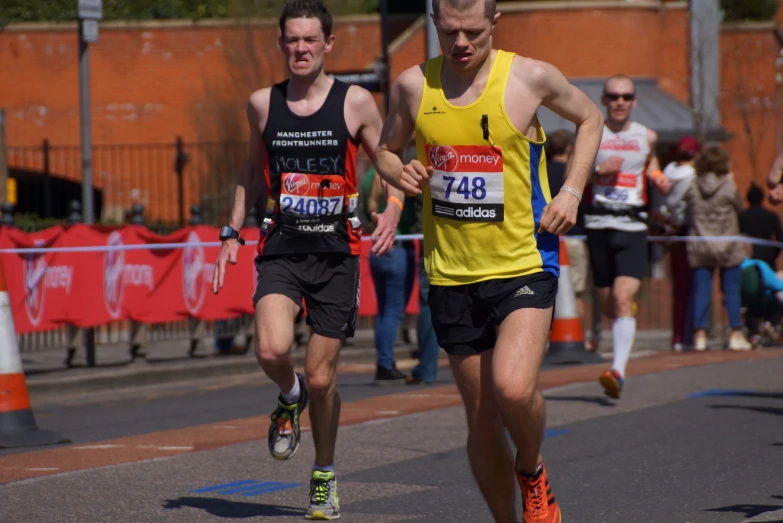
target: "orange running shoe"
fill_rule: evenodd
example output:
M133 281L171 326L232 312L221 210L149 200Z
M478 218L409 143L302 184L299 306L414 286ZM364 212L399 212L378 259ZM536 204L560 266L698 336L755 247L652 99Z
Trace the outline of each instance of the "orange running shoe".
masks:
M522 493L523 507L523 523L561 523L561 512L553 494L547 475L545 467L542 462L534 476L527 476L517 472L516 475Z
M624 380L620 373L616 370L613 369L609 371L605 371L600 377L599 380L604 389L605 394L610 397L617 399L619 399L623 388Z

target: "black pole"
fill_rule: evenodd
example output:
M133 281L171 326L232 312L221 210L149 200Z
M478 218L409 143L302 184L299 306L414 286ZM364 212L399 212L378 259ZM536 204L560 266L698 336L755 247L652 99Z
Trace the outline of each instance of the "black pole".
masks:
M387 0L380 0L381 23L382 41L382 57L383 69L381 81L383 85L385 109L388 115L390 100L390 68L388 48L389 47L388 4Z
M83 27L85 21L79 18L79 27L80 57L79 63L80 95L80 116L82 163L82 215L85 224L93 224L94 215L92 177L93 172L92 165L90 110L89 67L89 46L84 37Z
M43 207L45 219L53 216L52 201L51 172L50 169L50 145L48 139L44 139L42 145L43 164L44 182L43 194L44 198Z
M184 195L184 169L187 162L187 155L184 150L184 145L181 137L177 137L176 142L176 157L175 168L178 180L178 197L179 221L180 227L185 227Z

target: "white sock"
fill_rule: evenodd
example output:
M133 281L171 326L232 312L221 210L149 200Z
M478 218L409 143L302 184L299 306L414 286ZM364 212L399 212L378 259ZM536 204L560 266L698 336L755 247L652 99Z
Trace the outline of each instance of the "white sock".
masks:
M331 464L327 466L319 466L316 464L313 465L313 471L317 470L323 472L330 472L334 473L335 469L333 464Z
M284 402L289 405L296 403L300 399L301 391L300 382L298 376L294 375L295 380L295 384L292 390L286 393L286 392L281 391L281 396Z
M636 322L635 318L631 317L620 317L615 320L612 331L613 335L613 350L614 358L612 368L618 371L624 378L628 360L635 340Z

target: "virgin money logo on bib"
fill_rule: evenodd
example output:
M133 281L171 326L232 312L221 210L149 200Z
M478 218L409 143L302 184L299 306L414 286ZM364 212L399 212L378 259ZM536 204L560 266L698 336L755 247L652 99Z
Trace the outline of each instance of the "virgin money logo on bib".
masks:
M107 310L112 318L118 318L121 314L124 289L125 250L107 250L104 255L104 297ZM110 234L107 243L108 247L119 247L123 245L122 237L120 231L115 231Z
M25 254L23 261L23 267L25 287L25 303L27 314L32 325L39 325L44 308L45 290L45 275L47 267L43 254ZM36 240L35 244L36 248L44 243Z
M453 147L449 146L434 146L429 149L429 160L431 165L438 170L450 172L454 172L458 168L459 161L457 153Z
M284 178L284 192L288 194L301 196L306 194L308 191L310 182L308 177L304 174L288 173Z
M185 304L188 310L193 314L197 313L201 309L205 294L205 287L207 279L204 274L205 270L205 254L202 246L198 245L201 241L197 233L190 232L187 239L187 245L183 250L183 285Z

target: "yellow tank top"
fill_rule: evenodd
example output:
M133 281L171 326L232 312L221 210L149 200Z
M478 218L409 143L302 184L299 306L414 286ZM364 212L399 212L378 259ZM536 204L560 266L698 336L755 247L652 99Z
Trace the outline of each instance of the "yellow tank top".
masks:
M513 126L504 106L506 87L514 54L498 50L484 91L476 102L465 106L454 106L447 101L441 86L442 56L427 61L422 101L416 120L416 137L418 160L435 168L431 183L424 191L424 244L425 266L430 282L435 285L454 286L495 279L510 278L546 271L559 277L559 241L556 235L537 232L543 208L551 200L543 148L545 133L536 121L536 140L531 140Z

